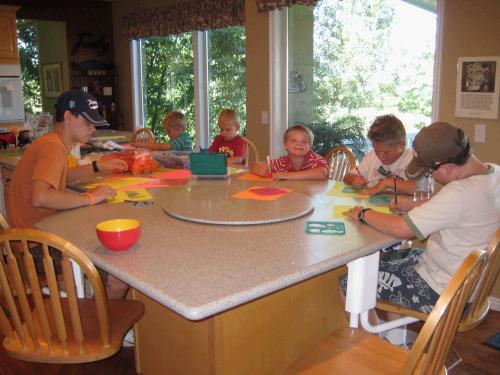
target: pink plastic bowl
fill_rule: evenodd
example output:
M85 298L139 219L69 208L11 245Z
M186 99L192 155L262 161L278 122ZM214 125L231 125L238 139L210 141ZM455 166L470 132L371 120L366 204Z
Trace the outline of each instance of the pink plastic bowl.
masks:
M114 219L101 222L96 225L96 232L99 239L102 244L103 245L110 250L117 252L128 250L130 248L136 243L140 236L141 230L141 224L138 220L132 219Z

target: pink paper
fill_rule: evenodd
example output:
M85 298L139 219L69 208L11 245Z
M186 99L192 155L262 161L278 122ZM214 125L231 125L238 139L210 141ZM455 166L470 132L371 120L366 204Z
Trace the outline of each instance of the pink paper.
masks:
M187 179L191 178L192 174L190 170L180 169L176 169L178 170L173 170L165 172L159 173L155 173L150 176L153 178L157 178L167 180Z
M249 190L252 193L260 195L269 196L284 194L285 194L289 191L283 189L270 186L271 187L265 187L253 188Z

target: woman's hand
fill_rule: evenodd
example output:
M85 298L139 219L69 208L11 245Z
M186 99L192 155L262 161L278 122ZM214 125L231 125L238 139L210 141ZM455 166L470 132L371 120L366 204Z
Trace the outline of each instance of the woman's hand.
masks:
M398 201L396 204L394 198L392 198L389 206L392 212L398 215L401 215L409 211L415 207L416 206L412 199L402 196L398 195Z
M342 213L344 214L343 215L347 216L351 219L356 220L358 219L358 215L361 210L364 207L358 206L356 206L351 208L347 211Z

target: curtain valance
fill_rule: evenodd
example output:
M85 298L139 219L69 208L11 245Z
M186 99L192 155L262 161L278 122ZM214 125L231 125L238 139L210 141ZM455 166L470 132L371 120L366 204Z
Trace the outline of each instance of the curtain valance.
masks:
M138 39L154 36L163 36L198 30L202 30L222 28L232 26L240 26L245 24L245 0L201 0L187 3L178 4L164 8L156 8L146 9L123 16L121 26L122 36L125 40Z
M301 5L314 6L317 4L318 0L256 0L258 11L261 12L270 11L282 8L291 6L297 4Z

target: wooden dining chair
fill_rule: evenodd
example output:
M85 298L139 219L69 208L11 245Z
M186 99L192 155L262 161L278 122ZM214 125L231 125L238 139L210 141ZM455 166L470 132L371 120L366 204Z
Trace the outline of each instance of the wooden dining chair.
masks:
M155 141L155 137L152 131L148 128L142 128L135 130L131 137L130 141L131 143L138 142L144 143L149 142L147 143L153 142Z
M53 234L32 229L8 229L0 233L0 243L6 248L6 255L0 256L0 290L3 302L0 306L0 328L4 337L3 344L7 353L14 358L36 362L59 363L78 363L95 361L112 356L121 348L123 336L144 314L144 307L141 302L129 300L107 300L103 284L95 267L88 257L74 245ZM91 284L94 291L94 298L77 298L70 259L78 264ZM30 244L40 244L43 250L43 268L50 295L42 295L40 281L30 249ZM57 277L54 268L53 251L60 252L62 274ZM27 273L27 281L19 269L18 258L13 254L21 247L21 258ZM61 283L66 291L67 298L60 297ZM25 292L26 285L29 285L30 293Z
M465 260L459 268L442 294L421 330L411 350L404 349L391 344L358 328L342 328L331 334L289 367L285 374L337 374L383 374L426 375L447 374L443 365L457 329L461 314L465 305L481 274L487 259L487 253L482 250L474 250Z
M498 228L495 234L490 241L486 249L488 256L488 261L480 281L478 285L472 300L465 309L459 324L458 332L462 332L470 330L479 325L486 317L491 304L489 298L500 268L500 228ZM420 311L412 310L384 301L377 301L376 307L381 310L396 313L402 315L411 316L423 321L427 320L429 315Z
M241 137L247 144L247 148L245 156L244 161L243 167L248 167L249 163L250 155L250 150L249 152L250 148L254 154L255 162L259 162L260 158L258 150L256 146L252 141L245 137L241 136Z
M338 181L342 181L347 172L356 167L356 159L354 154L347 147L343 146L336 146L329 151L326 155L325 158L329 164L328 173L328 178L332 180Z

